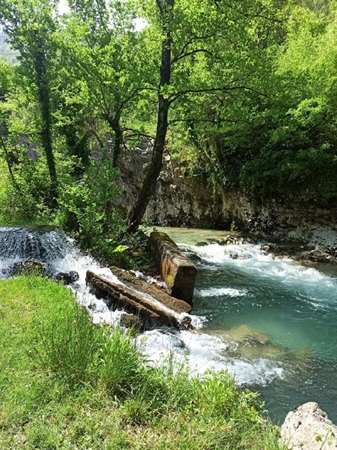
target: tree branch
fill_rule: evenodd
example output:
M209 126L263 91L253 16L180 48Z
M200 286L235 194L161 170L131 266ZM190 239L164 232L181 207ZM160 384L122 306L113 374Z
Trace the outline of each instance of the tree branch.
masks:
M236 11L236 12L244 17L252 19L253 18L262 18L267 20L270 21L278 23L283 23L287 20L278 19L274 17L270 17L265 15L260 12L251 15L243 12L239 10L239 9L228 3L225 3L219 0L214 0L214 3L217 8L220 9L220 2L222 6L223 5L224 5L231 9ZM260 11L264 11L262 7Z
M177 57L173 58L171 65L173 65L180 60L189 56L191 56L198 53L203 53L211 55L209 56L213 56L213 55L209 50L205 49L196 49L188 52L179 54Z
M223 93L239 90L244 90L253 92L257 94L265 97L268 98L268 95L248 86L242 86L238 85L240 86L231 86L233 87L228 86L209 88L192 89L188 89L181 91L179 91L169 96L169 100L170 104L177 100L180 96L184 95L202 93L206 93L213 94L211 93L225 92Z
M127 137L140 136L146 137L146 138L154 140L154 136L148 135L150 134L143 133L138 130L131 128L123 128L124 133L129 131L133 133L132 135L127 135Z

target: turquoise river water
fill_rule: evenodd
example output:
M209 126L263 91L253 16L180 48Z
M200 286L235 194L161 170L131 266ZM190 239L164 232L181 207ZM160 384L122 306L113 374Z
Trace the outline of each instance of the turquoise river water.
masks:
M219 239L225 233L209 231L172 229L166 228L166 232L185 250L199 257L197 283L194 298L193 314L204 318L202 332L216 337L226 345L227 356L224 360L238 380L261 392L261 397L265 402L271 419L276 423L282 422L288 411L307 401L317 401L328 414L330 419L337 423L337 271L331 270L327 274L312 267L305 267L285 258L274 258L260 250L260 245L247 244L222 246L214 243L204 246L195 246L196 242L211 238Z

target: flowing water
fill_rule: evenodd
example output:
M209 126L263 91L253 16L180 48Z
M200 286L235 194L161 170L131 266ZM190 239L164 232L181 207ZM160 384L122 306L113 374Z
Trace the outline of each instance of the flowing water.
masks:
M198 277L194 300L193 313L207 318L202 331L220 337L225 343L232 342L233 346L228 353L252 365L256 369L265 365L265 377L249 380L250 387L259 390L266 403L271 419L277 423L282 421L289 410L307 401L317 401L333 421L337 423L337 269L329 270L328 274L311 267L305 267L285 258L275 258L262 252L259 245L246 244L222 246L214 243L206 246L195 246L196 241L203 241L206 237L221 238L221 233L205 232L199 234L197 230L190 230L188 237L178 229L166 229L172 238L184 249L195 254L201 259L198 265Z
M289 410L307 401L316 401L326 410L333 421L337 422L337 275L333 270L329 275L315 269L295 264L289 259L281 258L275 259L261 251L260 246L249 244L220 246L214 243L204 246L195 246L196 242L211 238L218 239L229 233L198 230L164 229L185 251L198 257L198 275L192 320L197 331L177 331L167 328L154 329L141 334L136 341L140 351L144 352L150 361L161 364L169 358L189 364L192 374L201 374L209 369L229 371L239 383L260 391L272 420L277 423L281 422ZM112 311L107 300L97 299L85 285L86 270L90 269L114 281L120 282L108 269L100 267L97 262L79 251L73 241L54 229L40 232L15 228L1 228L0 233L0 278L8 276L10 266L19 261L32 258L42 260L53 274L75 270L79 273L79 280L72 284L77 300L88 308L94 322L118 323L121 311Z

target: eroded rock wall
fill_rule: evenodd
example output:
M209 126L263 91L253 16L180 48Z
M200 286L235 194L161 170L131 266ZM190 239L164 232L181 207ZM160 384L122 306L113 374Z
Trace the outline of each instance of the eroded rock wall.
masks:
M144 218L147 223L163 226L179 226L205 228L228 229L252 232L265 237L310 242L314 245L322 245L337 246L337 198L329 201L325 201L307 193L274 199L257 201L238 193L223 193L220 187L216 188L208 184L206 180L186 175L184 168L179 166L176 161L166 156L163 170ZM121 183L123 190L122 201L124 205L132 205L138 192L145 169L151 158L151 141L144 141L138 149L126 149L121 157Z
M167 155L164 161L164 167L158 182L152 199L147 209L144 220L150 224L164 226L180 226L202 228L212 228L229 229L232 221L230 213L224 213L222 206L223 200L220 189L213 190L204 180L186 176L183 169ZM137 149L125 148L121 156L119 168L121 173L119 181L123 192L119 203L129 210L137 196L145 170L151 159L151 141L145 139Z

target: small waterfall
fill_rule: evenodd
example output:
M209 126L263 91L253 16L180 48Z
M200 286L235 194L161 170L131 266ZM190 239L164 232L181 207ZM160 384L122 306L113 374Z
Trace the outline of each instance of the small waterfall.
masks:
M32 259L44 262L49 262L56 258L64 257L68 247L65 236L58 230L37 230L14 227L5 227L0 229L0 259L14 259L27 260Z

